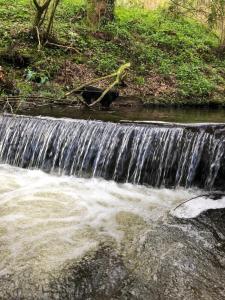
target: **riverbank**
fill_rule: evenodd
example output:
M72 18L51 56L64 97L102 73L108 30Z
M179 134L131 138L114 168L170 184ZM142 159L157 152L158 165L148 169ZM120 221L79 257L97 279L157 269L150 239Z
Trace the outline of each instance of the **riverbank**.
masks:
M204 26L192 20L181 17L175 19L167 10L147 11L135 8L117 7L115 22L94 31L86 26L84 7L82 3L68 0L63 2L59 8L55 23L55 39L53 45L42 46L41 50L37 52L37 44L31 39L30 30L32 18L32 10L28 0L19 0L12 4L7 1L1 0L0 15L1 19L0 36L0 63L16 91L22 99L26 99L30 96L45 99L45 105L49 98L63 99L67 91L81 83L112 73L123 63L131 62L132 66L126 78L126 87L120 89L120 94L125 97L132 95L144 104L169 105L220 105L225 106L225 75L224 71L225 63L224 55L218 48L219 43L218 37ZM7 94L3 89L0 96ZM103 82L102 88L110 82ZM68 100L73 102L73 96Z

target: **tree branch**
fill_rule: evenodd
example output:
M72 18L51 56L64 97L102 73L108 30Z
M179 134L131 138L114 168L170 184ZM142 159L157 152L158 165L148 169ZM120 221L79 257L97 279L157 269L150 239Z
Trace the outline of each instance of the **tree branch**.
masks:
M86 83L81 85L69 92L64 95L67 96L68 96L75 92L80 90L84 88L85 86L98 82L102 80L108 79L113 77L116 76L117 73L112 73L114 74L107 75L100 78L94 79Z
M51 1L52 0L48 0L41 6L43 10L47 9Z
M36 6L37 10L40 10L41 8L42 7L38 4L37 0L33 0L34 5Z
M95 105L100 102L103 98L115 85L119 84L122 79L124 78L126 70L132 65L129 63L125 63L127 64L122 65L118 70L116 73L116 80L107 88L105 90L98 99L89 105L89 107L91 107Z

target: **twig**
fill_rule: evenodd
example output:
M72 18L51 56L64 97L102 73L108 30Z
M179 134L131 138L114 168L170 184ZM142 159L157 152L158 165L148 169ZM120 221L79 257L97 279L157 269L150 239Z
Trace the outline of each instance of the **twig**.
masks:
M81 52L75 48L71 46L67 46L59 44L54 43L47 41L46 40L45 46L46 44L51 45L56 47L63 48L69 50L73 50L78 53L81 54Z
M216 192L214 193L202 194L187 200L181 203L173 209L174 211L178 208L182 206L182 205L187 203L187 202L191 201L200 197L208 197L212 195L217 194L223 196L225 195L225 193L220 192L222 193L220 193Z
M77 91L80 91L81 90L88 85L93 84L102 80L108 79L113 77L116 76L117 73L115 71L115 73L101 77L101 78L94 79L86 83L81 85L69 92L64 95L67 96L68 96Z
M38 51L42 50L41 49L41 43L39 30L37 25L36 27L37 34L38 42Z
M10 109L12 115L13 113L14 115L13 109L11 105L8 100L8 98L6 98L6 101L4 106L3 107L3 112L6 107L6 105L8 105Z

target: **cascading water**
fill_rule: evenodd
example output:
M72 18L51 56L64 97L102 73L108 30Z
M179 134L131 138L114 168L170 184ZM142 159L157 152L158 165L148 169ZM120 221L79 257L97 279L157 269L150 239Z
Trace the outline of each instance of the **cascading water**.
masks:
M215 188L224 189L225 167L225 125L201 125L119 124L80 120L58 119L4 115L0 117L0 299L6 300L23 299L75 299L79 300L92 299L153 299L172 300L178 297L187 300L191 299L224 300L225 293L224 284L225 196L218 200L207 196L199 197L204 191L194 188L184 189L183 187L197 186L210 189ZM156 186L179 187L174 189L148 187L139 184ZM102 177L109 180L89 177Z
M112 179L119 182L127 182L139 184L145 184L158 187L162 186L171 187L181 186L188 187L195 185L206 188L221 188L224 182L224 154L225 131L223 125L189 127L181 126L168 126L132 124L117 124L94 121L39 118L5 116L0 117L0 162L26 168L38 168L48 172L57 172L61 174L88 177L102 177L106 179Z

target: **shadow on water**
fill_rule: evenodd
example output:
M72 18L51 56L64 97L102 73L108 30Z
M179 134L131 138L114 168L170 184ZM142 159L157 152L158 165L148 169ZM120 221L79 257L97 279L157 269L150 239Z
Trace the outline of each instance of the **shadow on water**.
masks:
M87 109L78 109L77 107L65 106L45 106L43 107L34 108L24 111L20 111L17 113L37 116L38 115L48 116L60 118L64 117L76 119L85 119L109 121L113 122L117 122L121 120L140 121L144 120L149 121L183 122L184 123L211 122L219 122L217 123L225 122L225 109L201 108L183 108L153 107L149 108L139 107L123 107L112 109L107 111L101 110L96 109L91 111Z

